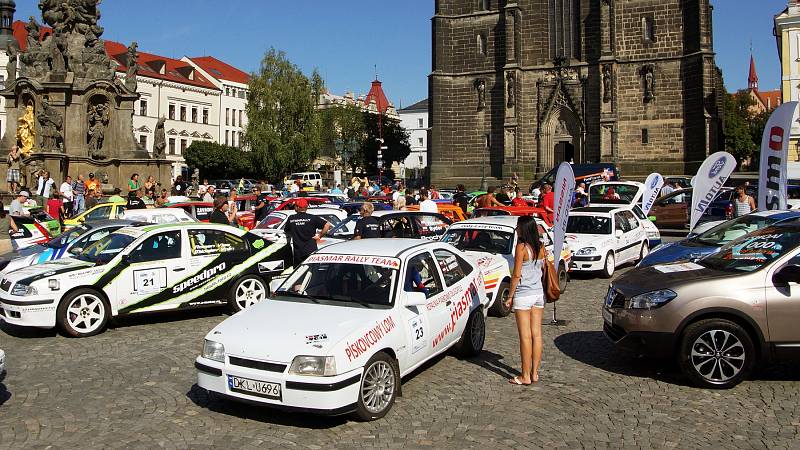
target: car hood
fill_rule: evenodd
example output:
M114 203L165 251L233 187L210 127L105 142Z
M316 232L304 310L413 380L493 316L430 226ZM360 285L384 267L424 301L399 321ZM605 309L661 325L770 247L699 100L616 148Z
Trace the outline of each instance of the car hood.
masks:
M569 233L565 235L565 240L572 250L577 251L585 247L595 247L599 248L611 246L613 244L614 240L613 236L604 234L573 234Z
M668 264L657 264L649 267L637 268L627 272L612 283L614 287L628 297L661 289L670 289L677 292L682 289L695 285L721 278L734 278L742 274L712 270L691 262L680 262Z
M34 255L44 251L53 250L43 245L34 245L22 249L18 249L11 252L0 255L0 262L5 262Z
M699 258L717 252L720 247L714 246L708 246L699 244L686 245L683 241L665 244L645 257L636 267L646 267L658 264L666 264L674 262Z
M236 356L289 364L296 355L332 355L339 342L369 327L374 327L376 322L385 319L392 311L387 309L374 309L358 306L353 307L309 302L303 300L289 301L268 299L234 315L221 323L207 335L207 339L223 343L226 354Z
M89 268L95 265L91 263L72 258L66 258L26 267L16 270L5 275L4 279L13 283L22 282L29 284L44 278L50 277L77 270Z

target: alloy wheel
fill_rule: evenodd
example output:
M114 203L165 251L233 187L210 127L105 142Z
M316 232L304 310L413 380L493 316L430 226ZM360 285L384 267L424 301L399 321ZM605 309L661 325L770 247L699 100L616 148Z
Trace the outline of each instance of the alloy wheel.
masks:
M249 307L265 299L266 297L266 289L263 283L258 280L250 278L244 281L239 284L236 290L235 298L238 306L242 309Z
M737 376L744 368L746 361L746 354L744 346L737 336L725 330L709 330L698 337L692 345L690 358L695 371L706 380L713 383L723 383Z
M472 347L475 349L480 349L483 347L485 336L485 326L482 311L477 310L473 313L475 316L471 322L470 336Z
M394 369L388 362L379 360L372 364L367 370L365 374L361 390L362 401L367 410L372 414L376 414L381 412L389 406L395 390L395 376Z
M74 298L67 307L67 321L70 327L83 334L91 333L97 330L102 324L105 313L105 306L102 300L98 296L90 294L82 294Z

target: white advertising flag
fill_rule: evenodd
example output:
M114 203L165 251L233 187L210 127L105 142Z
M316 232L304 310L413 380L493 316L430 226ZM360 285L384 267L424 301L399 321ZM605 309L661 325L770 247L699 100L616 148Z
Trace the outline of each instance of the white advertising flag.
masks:
M575 176L571 165L566 162L562 162L559 167L556 175L556 179L554 187L554 207L553 236L554 242L553 247L554 263L557 273L559 268L560 257L565 237L568 218L573 196L575 189Z
M715 199L737 165L735 158L727 152L721 151L708 156L699 169L693 183L692 206L690 218L690 231L694 228L697 223L708 207Z
M797 102L787 102L775 109L770 116L765 126L762 139L761 149L759 187L757 205L759 210L768 210L787 209L787 171L788 149L790 130Z
M664 184L664 178L658 173L652 173L647 178L645 182L645 188L643 196L641 209L645 216L647 216L655 201L658 197L661 190Z

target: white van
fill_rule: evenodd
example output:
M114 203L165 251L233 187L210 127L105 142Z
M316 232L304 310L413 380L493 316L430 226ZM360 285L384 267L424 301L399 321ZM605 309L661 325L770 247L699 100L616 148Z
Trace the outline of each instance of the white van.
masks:
M284 185L288 185L297 180L301 180L304 187L316 187L317 184L322 185L322 178L320 172L301 172L297 173L293 173L284 179Z

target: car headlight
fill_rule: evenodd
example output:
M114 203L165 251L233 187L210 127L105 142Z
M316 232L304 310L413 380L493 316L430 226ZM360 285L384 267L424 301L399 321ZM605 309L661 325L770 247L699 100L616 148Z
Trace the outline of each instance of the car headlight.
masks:
M678 296L674 291L667 289L663 289L645 293L632 297L628 302L628 309L652 309L660 307Z
M588 255L592 254L597 253L597 249L594 247L585 247L580 249L574 254L580 256Z
M33 287L25 284L18 283L12 288L11 295L20 296L30 296L38 294L37 289Z
M331 376L336 375L335 357L331 356L324 357L320 356L297 356L293 360L289 370L289 374L305 376Z
M660 232L658 231L646 231L648 238L659 238L660 236Z
M223 344L206 339L204 342L203 351L202 355L204 358L224 363L225 359L225 350Z

